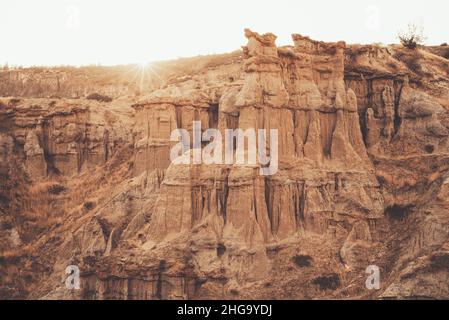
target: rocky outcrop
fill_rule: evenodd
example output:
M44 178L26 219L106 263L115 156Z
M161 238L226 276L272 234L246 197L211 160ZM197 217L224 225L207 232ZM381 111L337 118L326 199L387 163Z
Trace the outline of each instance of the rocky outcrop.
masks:
M88 167L94 167L105 163L118 147L131 142L131 124L132 110L120 111L120 121L115 111L101 105L86 101L67 101L61 102L57 100L48 101L43 99L38 100L16 101L9 99L8 107L3 110L1 116L5 124L2 131L13 139L24 162L25 169L31 179L40 180L52 174L70 176L81 172Z

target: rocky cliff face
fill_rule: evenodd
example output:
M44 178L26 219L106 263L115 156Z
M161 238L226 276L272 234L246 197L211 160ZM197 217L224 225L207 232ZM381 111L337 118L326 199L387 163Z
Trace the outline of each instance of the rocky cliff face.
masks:
M297 34L292 35L294 46L277 48L274 34L261 35L245 29L248 42L243 51L225 55L181 60L152 69L159 77L140 88L138 98L127 85L96 85L95 92L112 96L113 102L98 102L81 98L93 92L86 91L73 96L74 86L34 89L43 82L30 76L27 70L3 71L0 79L28 79L20 85L11 80L1 82L0 127L0 175L1 269L0 296L4 298L131 299L169 299L404 298L449 298L448 270L449 266L448 140L449 132L449 61L422 48L412 51L398 47L360 46L318 42ZM184 128L193 136L193 121L201 121L201 129L278 129L279 166L276 175L260 176L260 164L175 164L170 161L171 131ZM77 265L81 272L81 290L66 289L66 266ZM381 281L379 290L366 289L367 266L379 266ZM77 77L68 77L69 84Z

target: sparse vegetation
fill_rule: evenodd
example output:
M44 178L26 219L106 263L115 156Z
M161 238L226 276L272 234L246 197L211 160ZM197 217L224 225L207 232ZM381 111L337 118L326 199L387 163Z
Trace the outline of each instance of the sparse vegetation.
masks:
M432 154L433 153L435 148L434 147L433 145L427 144L425 147L425 152L429 154Z
M238 296L239 295L239 291L236 289L231 289L230 292L230 294L234 296Z
M64 191L66 190L65 187L59 184L53 184L48 187L48 192L53 195L58 195Z
M399 205L395 204L386 208L385 212L387 217L392 220L399 220L401 221L405 219L409 216L412 211L414 207L413 205Z
M94 209L95 205L95 203L91 201L86 201L88 202L85 202L83 206L86 211L90 211L90 210Z
M421 45L425 42L426 38L424 35L423 27L418 25L414 23L409 23L407 31L401 31L398 33L398 37L400 41L401 44L405 47L409 49L415 49L419 46L417 45Z
M443 55L444 58L449 59L449 50L447 50Z
M299 267L307 267L311 266L312 257L311 257L307 255L298 255L293 257L293 262Z
M433 271L441 271L439 270L447 271L449 267L449 254L445 253L439 253L434 256L431 257L429 269Z
M88 94L87 99L92 100L94 100L102 102L111 102L113 99L111 97L97 93L93 93L89 95Z
M333 273L331 274L315 278L312 283L318 286L319 286L320 290L336 290L340 285L340 280L337 274Z
M13 98L9 100L9 104L13 106L16 105L21 102L21 99L15 98Z
M403 50L395 53L394 57L398 60L402 61L407 67L407 68L418 76L422 78L422 77L426 76L426 74L423 70L421 60L421 54L419 51L415 51Z
M408 68L412 71L417 74L420 74L422 70L418 55L413 55L406 59L405 62Z

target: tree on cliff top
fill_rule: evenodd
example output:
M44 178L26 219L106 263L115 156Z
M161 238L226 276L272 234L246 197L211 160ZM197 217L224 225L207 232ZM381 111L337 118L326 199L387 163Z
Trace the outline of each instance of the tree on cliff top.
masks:
M411 49L415 49L419 45L423 44L425 42L426 38L424 35L424 30L423 26L415 24L416 23L409 23L407 31L399 31L398 33L398 37L400 41L401 44L405 47Z

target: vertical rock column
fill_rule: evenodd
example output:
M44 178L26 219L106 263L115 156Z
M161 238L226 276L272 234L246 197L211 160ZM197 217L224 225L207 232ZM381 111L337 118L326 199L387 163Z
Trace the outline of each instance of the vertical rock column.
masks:
M135 105L136 115L136 125L134 130L135 138L134 171L135 176L145 171L151 171L155 169L166 169L170 163L170 135L172 131L177 128L175 107L173 104L163 103L158 104L149 102L144 104Z
M294 129L293 117L290 111L286 108L288 101L288 94L283 82L282 75L281 61L278 54L278 50L275 44L276 36L270 33L262 35L246 29L245 34L248 40L247 46L243 48L245 57L244 71L246 72L245 81L242 89L238 94L236 98L236 106L240 109L239 126L242 129L267 129L267 140L269 137L269 129L278 129L278 146L279 158L281 162L291 159L294 152L295 147L293 139Z
M344 79L344 52L345 42L331 43L326 43L315 41L295 33L292 37L295 44L293 52L289 51L284 60L291 66L284 76L290 95L289 105L295 110L295 143L297 152L300 156L303 149L303 156L313 160L319 168L321 161L336 161L342 164L349 164L353 167L354 163L362 164L367 158L359 125L357 110L357 99L352 89L346 90Z
M245 61L244 65L245 77L244 85L236 97L235 106L239 111L239 128L243 130L252 129L256 131L260 129L266 129L266 152L270 154L269 144L270 140L270 129L278 129L278 150L279 166L293 157L295 147L293 137L294 131L293 114L287 109L288 95L283 83L281 63L275 43L276 36L270 33L261 35L246 29L245 34L249 42L244 49ZM239 165L233 165L229 177L229 194L227 204L227 221L224 232L224 239L236 241L239 237L241 242L254 247L272 240L272 228L265 198L265 178L259 174L259 166ZM262 147L259 142L258 148Z
M39 143L38 137L34 131L30 131L26 136L24 147L25 156L26 156L25 164L29 175L32 179L37 179L37 180L45 178L47 174L47 164L45 159L44 152Z

